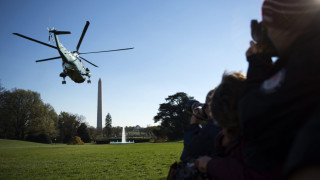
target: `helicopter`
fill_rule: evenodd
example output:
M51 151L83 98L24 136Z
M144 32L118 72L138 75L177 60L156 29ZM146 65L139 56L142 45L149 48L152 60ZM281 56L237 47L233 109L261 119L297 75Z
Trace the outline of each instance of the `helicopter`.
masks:
M49 32L49 43L54 41L56 42L56 46L28 37L18 33L13 33L13 34L32 41L36 42L54 49L58 50L60 56L44 59L34 61L37 62L41 62L62 59L62 63L63 71L60 75L63 79L62 84L67 84L65 79L68 75L75 83L83 83L86 79L88 77L87 83L91 83L90 79L91 75L89 68L85 68L81 60L85 61L95 67L99 67L86 59L80 56L82 54L100 53L107 52L127 50L133 49L133 47L131 48L118 49L101 51L90 52L80 53L79 50L80 46L88 28L90 23L88 20L85 25L80 38L76 47L76 50L72 52L65 48L59 40L58 35L71 34L71 31L59 31L54 28L51 29L47 28ZM53 38L54 35L54 40Z

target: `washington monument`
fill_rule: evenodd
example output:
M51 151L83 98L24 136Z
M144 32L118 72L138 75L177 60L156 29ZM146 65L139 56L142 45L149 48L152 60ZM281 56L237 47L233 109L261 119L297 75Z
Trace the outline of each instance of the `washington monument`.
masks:
M99 78L98 85L98 97L97 112L97 130L102 130L102 85L101 78Z

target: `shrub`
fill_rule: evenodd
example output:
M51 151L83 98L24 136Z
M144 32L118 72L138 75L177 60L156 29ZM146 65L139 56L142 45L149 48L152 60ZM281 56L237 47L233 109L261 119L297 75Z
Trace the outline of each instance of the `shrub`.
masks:
M81 139L79 136L76 136L72 137L69 141L68 145L84 145L85 144Z
M157 143L167 142L168 141L168 137L159 137L157 138L156 138L154 142Z
M110 142L110 140L106 139L105 140L101 139L98 140L97 139L95 143L98 144L109 144Z
M24 140L33 142L42 143L51 144L52 142L50 137L48 137L50 136L44 133L29 133L26 138L26 139Z
M151 138L129 138L128 141L134 141L135 143L139 143L150 142L151 140Z

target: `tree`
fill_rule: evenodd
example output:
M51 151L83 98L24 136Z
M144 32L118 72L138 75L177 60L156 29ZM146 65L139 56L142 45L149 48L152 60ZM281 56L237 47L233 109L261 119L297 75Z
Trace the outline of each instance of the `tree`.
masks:
M52 107L48 104L44 104L41 98L39 93L28 90L16 89L11 90L13 91L6 91L2 89L0 95L0 136L6 138L20 139L23 140L27 136L29 132L33 132L36 131L40 133L47 134L55 134L55 127L56 115Z
M104 129L106 137L110 138L111 137L112 129L112 118L110 114L108 113L105 119L105 127Z
M118 126L114 127L112 127L112 137L121 137L122 133L122 127Z
M5 90L0 83L0 138L14 138L15 134L13 124L13 122L10 117L11 112L7 106L9 96L10 92Z
M51 139L56 139L59 134L58 125L58 116L53 107L49 104L43 104L42 106L37 108L36 112L34 112L38 115L33 119L32 119L28 125L27 130L27 140L34 141L31 139L50 139L50 141L47 141L47 143L51 142ZM46 141L42 141L40 142L44 142ZM38 142L40 141L35 141Z
M154 116L154 123L161 122L161 124L160 129L156 129L158 130L153 132L156 135L166 136L171 140L175 140L184 138L183 137L185 128L188 126L190 118L190 114L186 112L185 107L186 102L190 99L194 98L189 96L185 93L183 92L179 92L175 94L170 96L169 97L165 99L167 103L160 104L160 106L158 110L159 111L156 116Z
M86 123L81 123L77 130L77 133L78 135L82 140L83 141L86 143L90 143L91 142L91 138L90 138L88 129Z
M153 127L149 125L145 128L144 127L146 135L146 136L151 137L153 137L154 136L153 131L152 133Z
M62 112L59 114L58 127L60 131L59 140L63 142L64 143L68 143L71 137L73 137L77 135L77 130L80 125L80 120L79 116L70 113L64 112Z
M89 126L87 129L90 137L92 141L96 142L94 141L96 141L99 134L98 135L98 130L94 127L93 126Z
M5 91L5 89L2 85L1 80L0 82L0 94Z

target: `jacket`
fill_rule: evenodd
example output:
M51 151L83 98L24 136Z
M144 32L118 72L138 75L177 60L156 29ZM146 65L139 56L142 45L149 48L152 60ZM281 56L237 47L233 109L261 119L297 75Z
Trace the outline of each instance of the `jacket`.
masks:
M320 36L310 33L308 33L295 41L286 53L285 53L273 64L270 58L257 55L253 55L248 57L249 66L247 74L246 90L244 92L242 97L239 102L239 117L242 134L246 142L244 150L246 154L249 164L263 170L275 168L275 166L282 167L286 159L289 150L299 130L308 120L311 115L314 111L320 99L320 53L319 49L320 45Z

